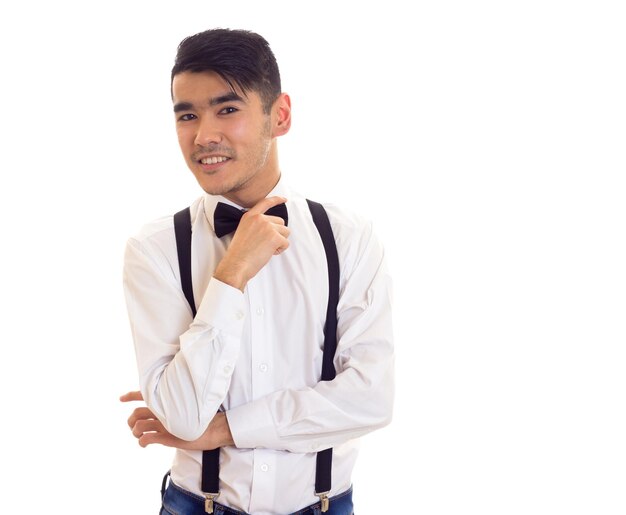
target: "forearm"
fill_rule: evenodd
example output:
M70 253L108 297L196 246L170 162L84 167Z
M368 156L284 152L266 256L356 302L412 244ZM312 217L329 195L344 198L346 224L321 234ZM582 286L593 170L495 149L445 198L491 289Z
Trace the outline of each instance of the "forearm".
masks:
M365 386L354 371L347 371L336 377L333 381L320 383L317 387L304 390L284 390L228 411L227 416L236 446L242 448L268 448L293 452L316 452L364 435L390 423L393 407L393 387L391 369L382 383ZM354 382L361 383L361 389L354 388Z
M147 375L141 383L141 388L147 404L168 431L183 440L192 441L201 436L222 403L230 384L230 369L236 360L236 356L230 356L226 353L213 353L212 362L202 370L190 371L194 364L203 359L204 351L191 354L196 358L184 359L180 352L162 371Z
M392 343L388 341L369 345L364 344L352 349L350 355L341 366L343 370L331 381L320 382L312 388L279 391L228 411L227 416L236 446L244 448L267 448L297 452L315 452L361 436L389 423L392 415L394 392L394 360Z
M212 279L199 303L197 316L193 320L187 303L177 283L164 277L140 247L130 244L126 255L124 284L138 365L141 391L148 406L169 432L185 440L194 440L200 437L217 411L228 390L232 373L239 354L244 315L243 295L238 290Z
M185 440L195 440L202 434L225 398L240 349L243 312L243 303L231 289L212 280L209 286L195 319L187 331L180 336L178 351L167 365L154 368L142 377L141 387L148 405L171 433Z

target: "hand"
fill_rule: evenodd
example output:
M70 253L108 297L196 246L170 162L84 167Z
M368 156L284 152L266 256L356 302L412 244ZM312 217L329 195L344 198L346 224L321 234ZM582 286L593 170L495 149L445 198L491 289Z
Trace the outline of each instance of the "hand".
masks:
M158 444L186 450L209 450L234 444L226 416L223 412L218 412L200 438L193 441L182 440L168 432L162 424L146 406L135 409L128 419L128 424L133 434L138 440L139 445L144 448L151 444ZM121 396L119 401L126 402L144 400L140 391L132 391Z
M273 255L280 254L289 247L288 237L290 232L282 218L264 214L269 208L287 201L283 197L271 197L262 200L243 215L227 251L224 257L215 270L214 277L219 280L243 291L248 281L254 277L269 261Z

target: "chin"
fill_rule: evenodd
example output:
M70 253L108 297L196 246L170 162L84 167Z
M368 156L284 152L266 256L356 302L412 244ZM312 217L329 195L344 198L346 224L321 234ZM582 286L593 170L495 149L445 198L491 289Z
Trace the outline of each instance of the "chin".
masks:
M233 186L232 185L203 180L198 180L198 182L203 191L211 195L219 195L223 196L233 190Z

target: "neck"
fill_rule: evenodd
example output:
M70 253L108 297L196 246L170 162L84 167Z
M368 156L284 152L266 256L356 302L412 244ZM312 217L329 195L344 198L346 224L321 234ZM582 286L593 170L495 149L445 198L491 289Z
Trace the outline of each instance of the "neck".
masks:
M280 172L278 169L276 175L272 177L272 181L269 181L262 185L255 185L255 187L249 189L245 187L238 191L234 192L230 192L224 195L225 198L244 208L249 209L268 196L269 193L274 189L280 178Z
M274 141L265 166L245 183L235 190L230 191L224 195L224 197L242 207L247 209L252 207L265 198L274 188L280 179L281 175L278 162L276 146Z

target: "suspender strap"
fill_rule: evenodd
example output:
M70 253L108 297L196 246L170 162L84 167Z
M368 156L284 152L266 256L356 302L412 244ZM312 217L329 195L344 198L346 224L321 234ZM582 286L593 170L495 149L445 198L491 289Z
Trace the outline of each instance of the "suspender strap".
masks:
M334 379L336 374L333 362L337 344L337 308L339 297L339 262L337 250L331 226L326 212L322 205L307 199L310 211L323 243L326 255L328 268L329 292L326 322L324 330L325 334L321 380L326 381ZM317 495L327 493L331 490L332 480L331 476L332 466L332 448L318 452L316 463L316 478L315 489ZM320 495L323 504L326 499Z
M193 293L191 269L191 245L192 237L190 207L187 207L174 215L174 224L180 275L181 284L183 292L191 308L194 318L196 314L196 307Z
M186 208L174 215L174 223L177 249L182 290L190 306L194 317L196 314L196 307L193 294L191 267L191 241L192 237L190 208ZM202 483L201 487L203 492L215 494L219 493L219 448L209 451L203 451L202 466Z
M337 308L339 297L339 261L333 233L326 211L321 204L307 199L308 205L324 246L328 266L329 294L324 335L325 333L321 380L326 381L333 380L336 374L333 361L337 345ZM191 224L190 209L186 208L174 215L174 224L182 289L195 317L196 309L193 293L191 270ZM316 494L320 495L323 504L328 505L327 493L331 490L332 448L318 452L316 464L316 481L315 486ZM203 451L202 470L202 492L215 494L219 493L219 448L211 451Z
M326 255L328 267L329 293L325 329L325 335L323 355L323 361L321 379L327 381L334 379L336 374L333 362L337 344L337 308L339 297L339 261L334 237L328 216L322 205L307 199L308 204L315 224L321 237L324 247Z
M202 456L202 480L201 487L203 492L215 494L219 493L219 463L220 449L219 448L208 451L203 451Z

